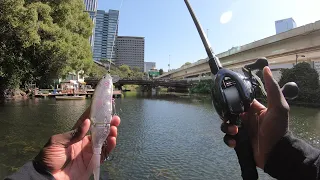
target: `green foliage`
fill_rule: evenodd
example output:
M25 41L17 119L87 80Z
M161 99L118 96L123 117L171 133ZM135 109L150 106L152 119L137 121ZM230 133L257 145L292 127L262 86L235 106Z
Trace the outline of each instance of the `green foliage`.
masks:
M320 98L319 77L319 76L316 70L311 67L309 63L304 62L300 63L299 63L291 69L285 69L281 70L282 75L279 84L281 88L285 83L290 82L296 82L299 88L299 95L295 100L295 101L311 103L319 103Z
M282 76L279 82L279 85L282 87L285 83L290 82L296 82L299 87L299 88L314 89L318 89L319 87L319 76L316 70L311 67L309 63L303 62L301 63L299 63L291 69L285 69L281 70Z
M193 85L190 89L190 93L206 94L210 94L211 92L212 84L212 80L203 80L201 81L197 84Z
M119 68L112 68L110 72L111 75L116 75L120 77L122 80L124 77L124 76L122 72L121 72Z
M119 73L118 75L123 79L142 79L142 78L144 75L145 74L141 72L140 68L134 67L132 69L127 65L122 65L117 69L119 69L118 73Z
M163 73L163 69L160 69L159 72L160 75L164 74Z
M129 66L127 65L121 65L120 67L119 65L119 70L125 74L130 74L131 72L131 70Z
M94 63L92 66L91 71L89 75L89 77L90 77L99 78L97 79L103 78L101 77L108 73L107 69L98 65Z
M122 79L141 79L146 76L145 75L143 72L141 72L140 68L136 67L131 68L127 65L122 65L118 67L111 67L110 72L111 75L116 75L120 77ZM91 77L100 78L107 73L109 72L104 68L95 64L94 64L92 68L91 73L88 75Z
M93 64L92 60L91 49L88 39L91 34L93 25L88 13L84 12L84 5L82 0L55 1L49 0L6 0L0 2L0 63L0 84L7 88L17 88L31 82L35 83L43 87L47 87L50 79L60 77L73 70L77 71L82 70L89 72Z
M189 62L187 62L180 67L182 67L192 64Z
M299 96L293 101L297 101L306 103L310 104L308 103L314 103L319 104L320 102L320 89L314 89L300 88L299 91Z
M137 91L135 90L139 89L139 85L125 85L124 84L123 89L133 91Z
M138 67L134 67L130 69L132 69L132 71L136 72L140 72L142 70Z
M146 76L145 75L142 71L141 73L141 69L138 67L133 67L131 72L130 77L134 79L144 79L142 78Z
M115 68L115 72L114 74L116 75L117 75L122 79L128 79L130 77L131 71L130 67L127 65L123 65L119 66L116 70ZM113 73L111 71L111 74L113 74Z

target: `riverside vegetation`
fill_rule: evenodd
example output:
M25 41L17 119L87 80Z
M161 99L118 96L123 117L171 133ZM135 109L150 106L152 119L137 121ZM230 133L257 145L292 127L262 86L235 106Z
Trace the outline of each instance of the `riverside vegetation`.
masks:
M95 77L100 77L107 72L104 68L100 67L93 62L91 48L88 40L92 33L93 24L85 8L82 0L71 0L65 1L59 0L55 1L49 0L6 0L0 2L0 10L1 14L0 19L0 100L7 96L15 96L26 95L23 91L27 90L29 84L35 84L41 88L52 88L55 79L64 78L70 72L75 72L84 71L84 76ZM118 75L122 78L141 78L144 74L136 68L131 69L127 66L119 66L121 67L111 69L111 74Z
M84 12L84 3L80 0L59 1L43 0L6 0L0 2L0 44L0 96L5 96L4 92L26 87L29 83L35 83L43 87L48 87L51 83L52 79L64 76L69 72L83 70L88 73L94 72L94 65L92 59L91 48L88 40L92 31L93 25L88 13Z

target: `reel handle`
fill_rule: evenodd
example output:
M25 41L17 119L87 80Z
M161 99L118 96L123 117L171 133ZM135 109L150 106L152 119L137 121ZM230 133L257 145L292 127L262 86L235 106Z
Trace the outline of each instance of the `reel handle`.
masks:
M257 70L257 69L261 70L266 66L268 66L268 60L264 57L257 59L254 63L250 64L244 66L244 68L252 70Z
M281 89L281 90L283 94L286 99L291 100L295 99L298 95L299 93L299 89L296 83L294 82L289 82L285 84Z
M299 92L299 89L296 83L294 82L287 82L281 89L281 90L285 98L290 100L294 99L298 96ZM263 70L264 67L269 65L268 62L268 60L264 57L257 59L254 63L250 64L244 66L245 70L243 70L246 75L249 76L248 74L248 70Z

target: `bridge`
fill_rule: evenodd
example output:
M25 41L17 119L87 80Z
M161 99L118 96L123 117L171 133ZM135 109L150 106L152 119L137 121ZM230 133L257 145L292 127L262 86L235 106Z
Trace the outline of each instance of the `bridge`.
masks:
M152 87L160 87L158 86L164 87L168 87L177 88L181 89L186 88L186 89L190 87L194 84L198 82L197 81L185 80L144 80L125 79L124 79L120 79L118 82L114 83L115 86L120 89L124 85L138 85ZM86 84L90 85L94 87L96 86L99 80L100 79L94 78L86 78L85 80Z
M174 88L175 90L176 91L187 92L190 87L194 84L199 82L200 81L184 80L161 80L163 79L155 80L135 79L120 79L118 82L114 83L115 87L122 91L122 85L138 85L142 86L144 90L149 90L153 88L161 86L162 87L170 88ZM98 83L99 79L97 78L85 78L84 82L85 81L87 85L91 85L94 89ZM94 61L97 65L106 68L110 67L109 66L109 64L105 64L98 61ZM114 66L114 63L110 64Z
M320 21L290 30L286 32L271 36L240 47L233 48L225 52L218 54L222 66L237 71L246 64L253 63L258 57L265 57L269 59L270 68L276 71L282 68L291 68L297 62L305 61L308 62L313 66L314 62L320 61ZM194 63L166 73L156 78L157 79L182 79L199 77L210 73L210 69L208 63L208 59L206 58Z

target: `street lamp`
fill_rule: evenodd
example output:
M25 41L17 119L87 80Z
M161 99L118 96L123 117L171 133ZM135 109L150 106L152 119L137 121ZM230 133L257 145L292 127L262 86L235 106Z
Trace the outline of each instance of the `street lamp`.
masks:
M209 38L209 37L208 33L209 29L207 29L207 38Z
M169 55L169 60L168 69L168 73L170 70L170 65L171 55Z
M305 57L305 55L300 55L296 54L296 66L298 62L298 57L300 56L301 57Z

